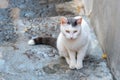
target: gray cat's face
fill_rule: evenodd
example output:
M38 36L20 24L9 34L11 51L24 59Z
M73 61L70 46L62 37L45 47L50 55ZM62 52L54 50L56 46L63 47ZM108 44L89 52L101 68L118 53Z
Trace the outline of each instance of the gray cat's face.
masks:
M64 17L62 17L61 20L61 31L66 38L69 39L77 39L80 34L81 30L81 24L82 18L78 19L68 19Z

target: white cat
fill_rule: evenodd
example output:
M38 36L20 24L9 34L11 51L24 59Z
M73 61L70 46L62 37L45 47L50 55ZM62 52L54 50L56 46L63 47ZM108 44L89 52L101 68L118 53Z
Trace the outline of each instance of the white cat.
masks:
M89 34L90 32L88 28L89 28L87 23L82 17L78 16L70 19L65 18L67 17L63 17L61 18L60 31L61 31L57 39L57 46L59 53L60 56L64 57L69 66L70 69L81 69L83 66L83 60L86 54L87 48L88 50L89 40Z
M57 39L57 48L59 52L60 56L64 57L65 58L67 63L68 63L70 68L73 69L81 69L83 66L83 60L86 54L86 50L87 51L90 40L89 34L90 36L90 31L89 27L87 23L82 17L78 16L77 17L66 19L68 18L64 17L61 18L60 31L59 35ZM54 47L56 47L56 38L46 37L42 38L44 37L37 37L37 38L29 40L28 43L29 45L42 44L50 45Z

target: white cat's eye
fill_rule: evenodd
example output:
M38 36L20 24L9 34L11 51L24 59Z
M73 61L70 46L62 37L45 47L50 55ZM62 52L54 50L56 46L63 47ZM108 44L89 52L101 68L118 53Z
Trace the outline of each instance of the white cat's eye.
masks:
M72 32L75 33L78 31L76 30L74 31Z
M70 33L70 31L66 30L67 33Z

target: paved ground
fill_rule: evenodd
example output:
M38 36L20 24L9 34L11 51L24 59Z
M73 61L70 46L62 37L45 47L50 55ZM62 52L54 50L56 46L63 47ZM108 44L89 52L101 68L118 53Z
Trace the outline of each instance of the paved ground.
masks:
M11 34L15 34L16 36L10 35L6 32L10 30L3 31L7 34L13 38L9 38L8 41L5 41L1 40L0 53L0 72L1 80L113 80L110 72L108 67L107 66L106 61L101 58L102 52L100 47L92 30L91 29L92 40L93 45L91 50L90 51L91 54L87 57L85 58L84 63L84 68L83 68L79 70L70 70L64 59L60 58L56 49L50 46L46 45L41 45L29 46L27 43L27 42L31 37L42 36L49 36L54 37L56 38L59 32L59 15L58 17L40 18L30 19L32 20L24 19L18 20L17 25L18 26L14 26L14 25L11 21L11 23L14 29ZM6 37L3 38L6 39ZM15 40L13 39L14 37L15 39Z
M91 30L92 42L92 47L89 52L91 54L85 58L84 62L84 66L82 69L78 70L70 70L64 59L60 58L56 49L48 45L41 45L29 46L27 43L29 39L39 36L45 37L46 36L57 38L57 37L59 33L59 16L54 17L42 18L39 17L54 16L58 14L53 11L55 10L54 6L55 4L54 0L20 0L22 1L14 0L10 0L9 3L8 8L2 9L0 9L0 80L113 80L109 69L105 60L101 58L102 52L95 35L94 34L93 30ZM57 3L66 1L64 0L57 0ZM12 13L10 12L13 11Z

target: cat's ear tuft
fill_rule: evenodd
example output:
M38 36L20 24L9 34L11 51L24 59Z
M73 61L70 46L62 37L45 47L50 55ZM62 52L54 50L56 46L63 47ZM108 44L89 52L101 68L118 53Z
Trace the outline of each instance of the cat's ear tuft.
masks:
M65 17L61 17L60 22L62 24L67 24L67 18Z
M77 24L81 24L82 22L82 18L78 18L80 19L77 19Z

